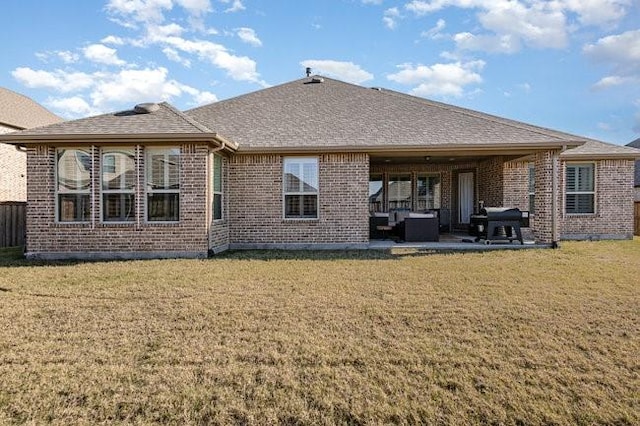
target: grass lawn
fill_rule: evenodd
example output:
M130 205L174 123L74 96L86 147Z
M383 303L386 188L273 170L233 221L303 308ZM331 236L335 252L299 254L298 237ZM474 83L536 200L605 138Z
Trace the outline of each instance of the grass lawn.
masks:
M494 424L533 425L575 424L640 425L640 238L629 242L564 242L561 249L430 255L372 253L238 252L207 260L181 260L37 264L10 257L0 260L0 424L315 424Z

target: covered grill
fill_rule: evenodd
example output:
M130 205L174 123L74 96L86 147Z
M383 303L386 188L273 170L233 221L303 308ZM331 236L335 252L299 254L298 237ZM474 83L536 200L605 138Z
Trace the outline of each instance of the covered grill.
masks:
M517 208L487 207L480 210L478 215L471 215L471 225L470 234L477 236L476 241L484 240L487 245L492 241L499 240L506 240L510 242L517 239L523 245L523 241L520 226L523 215L521 210Z

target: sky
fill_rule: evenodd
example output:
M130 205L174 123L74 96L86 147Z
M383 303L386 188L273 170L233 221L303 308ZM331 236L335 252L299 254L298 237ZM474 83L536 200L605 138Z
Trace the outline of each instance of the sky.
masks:
M183 110L302 78L308 66L313 73L368 87L381 87L616 144L626 144L640 136L640 0L185 0L2 0L4 52L0 56L0 85L28 96L67 120L130 108L139 103L166 101Z

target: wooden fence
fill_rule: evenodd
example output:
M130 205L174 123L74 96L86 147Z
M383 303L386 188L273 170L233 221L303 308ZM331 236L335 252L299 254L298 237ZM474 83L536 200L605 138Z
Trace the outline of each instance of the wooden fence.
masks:
M0 247L6 247L23 246L25 242L26 206L26 202L0 202Z
M634 224L634 234L640 236L640 201L636 201L635 203L634 216L635 219Z

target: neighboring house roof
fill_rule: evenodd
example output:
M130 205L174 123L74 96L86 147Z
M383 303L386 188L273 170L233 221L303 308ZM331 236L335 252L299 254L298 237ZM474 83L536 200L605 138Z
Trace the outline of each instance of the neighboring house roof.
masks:
M501 147L577 146L584 142L584 138L433 101L384 89L370 89L328 78L315 76L298 80L186 111L187 114L239 144L239 152L250 151L273 152L271 151L335 149L371 151L397 149L447 149Z
M163 102L158 104L142 104L131 110L105 114L51 125L44 127L22 131L8 135L0 136L0 139L16 142L25 143L47 140L72 140L82 143L90 143L96 140L160 140L175 141L178 134L180 140L188 139L193 140L214 140L225 143L229 148L236 149L235 143L228 141L167 103Z
M640 160L637 160L635 164L635 185L636 187L640 187ZM627 144L627 146L635 148L640 148L640 138L637 139Z
M56 123L63 121L62 119L31 99L23 95L2 87L0 87L0 124L12 127L18 130L22 129L38 127Z

